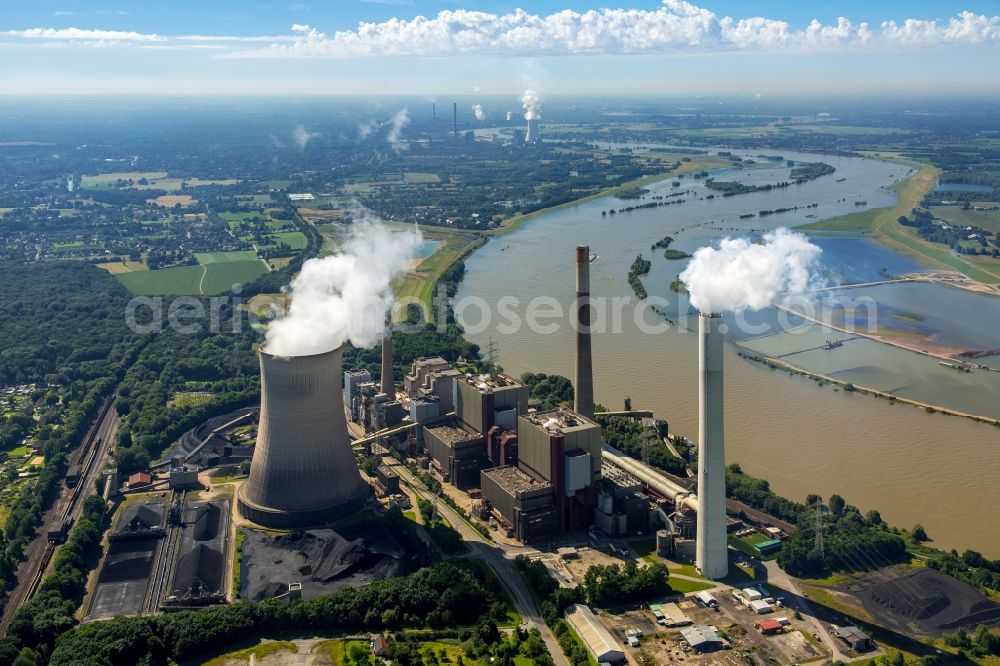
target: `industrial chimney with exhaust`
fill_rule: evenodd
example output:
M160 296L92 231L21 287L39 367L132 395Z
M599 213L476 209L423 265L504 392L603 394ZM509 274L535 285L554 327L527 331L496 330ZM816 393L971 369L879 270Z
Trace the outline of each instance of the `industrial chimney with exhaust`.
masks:
M382 339L381 358L381 392L390 397L390 399L395 399L395 388L393 372L392 320L390 316L386 318L385 332Z
M592 369L590 283L589 275L590 253L590 246L582 245L576 247L576 286L577 290L576 301L576 359L574 383L575 398L574 411L589 418L594 418L593 375Z
M257 440L249 477L238 492L238 507L242 516L258 524L278 528L299 527L327 523L354 512L364 504L368 495L368 488L361 478L351 447L347 431L341 383L342 353L339 348L328 352L304 356L276 356L263 350L259 352L261 375L261 406Z
M726 523L725 457L724 446L723 361L724 341L721 329L722 318L720 314L699 313L699 407L698 498L696 548L696 567L703 576L716 581L728 576L728 549Z

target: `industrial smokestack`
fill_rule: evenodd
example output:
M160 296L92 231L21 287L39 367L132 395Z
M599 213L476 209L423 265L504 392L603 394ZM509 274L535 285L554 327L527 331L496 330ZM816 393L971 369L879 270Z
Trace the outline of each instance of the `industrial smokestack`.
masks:
M577 334L575 380L575 398L574 411L589 418L594 418L593 380L591 344L591 316L589 271L590 259L590 248L586 244L576 247L576 326Z
M722 321L721 315L702 312L699 316L699 410L698 495L696 556L696 567L703 576L716 581L728 576L728 554L726 517L723 380L723 362L724 340L720 328Z
M381 392L395 399L395 390L393 372L392 322L391 317L387 316L385 330L382 341L381 368Z
M458 135L457 124L457 101L453 105L453 133L456 139Z
M435 102L433 103L432 104L432 119L436 119L436 102Z
M258 434L249 477L238 492L238 507L242 516L258 524L276 528L299 527L327 523L354 512L365 503L368 493L355 461L347 431L341 382L342 370L341 348L323 353L303 356L277 356L262 350L259 354L261 373L261 401Z

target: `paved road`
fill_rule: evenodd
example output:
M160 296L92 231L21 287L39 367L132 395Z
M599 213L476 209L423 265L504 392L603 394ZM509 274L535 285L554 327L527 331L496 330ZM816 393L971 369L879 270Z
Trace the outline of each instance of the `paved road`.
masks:
M0 633L5 633L8 625L18 608L33 595L39 582L56 550L47 540L48 531L58 529L68 514L76 523L82 512L84 501L92 492L95 480L102 472L108 459L117 431L119 419L112 406L115 396L111 396L102 408L100 420L92 426L81 447L70 456L69 465L79 464L84 470L75 488L68 488L63 484L57 498L43 516L42 523L35 538L28 547L26 558L17 570L17 584L7 597L0 620ZM100 446L96 444L100 437Z
M824 645L831 655L830 660L835 661L849 662L856 658L842 651L842 645L839 640L831 636L826 627L816 618L815 613L806 597L793 579L778 566L776 561L772 560L764 563L768 576L768 582L792 593L792 598L786 597L785 602L787 606L799 611L806 622L810 625L812 633L818 635Z
M444 515L471 548L471 556L482 560L488 564L510 591L516 609L528 627L538 629L554 661L557 666L570 666L553 633L544 622L522 577L515 569L505 546L487 541L482 535L468 524L463 517L443 501L438 501L437 506L439 512ZM386 458L386 462L391 464L395 469L411 486L416 494L428 500L432 499L432 495L405 467ZM513 549L522 552L529 550L522 547Z

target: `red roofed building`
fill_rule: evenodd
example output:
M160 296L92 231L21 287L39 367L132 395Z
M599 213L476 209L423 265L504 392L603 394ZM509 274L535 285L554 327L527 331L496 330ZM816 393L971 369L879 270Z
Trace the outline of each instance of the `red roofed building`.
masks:
M754 625L762 634L769 635L780 633L783 631L783 627L782 623L776 620L767 620L758 622Z
M143 472L137 472L127 478L127 489L133 489L151 485L152 481L152 478L150 474Z

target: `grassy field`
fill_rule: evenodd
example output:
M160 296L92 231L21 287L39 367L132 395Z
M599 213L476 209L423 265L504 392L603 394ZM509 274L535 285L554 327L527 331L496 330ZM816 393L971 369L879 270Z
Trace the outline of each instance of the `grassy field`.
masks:
M212 393L196 391L189 391L187 392L176 392L173 397L172 401L174 406L181 408L192 407L207 403L212 400Z
M126 181L130 180L137 181L143 178L151 181L167 178L167 172L136 172L113 172L109 173L85 176L81 176L81 187L113 187L118 180L122 180Z
M928 208L936 218L962 225L970 225L979 227L995 233L1000 232L1000 211L985 211L965 210L958 206L933 206Z
M211 295L227 292L237 283L244 284L252 281L266 273L268 269L262 261L256 259L251 261L235 261L219 264L213 264L205 267L206 273L199 284L199 293L203 295Z
M863 135L904 135L913 134L914 131L895 128L885 127L874 127L816 124L804 124L802 125L790 125L784 126L780 129L795 132L806 132L822 134L829 134L850 136Z
M170 267L156 270L141 270L126 272L121 272L115 275L130 292L136 295L160 295L165 296L196 295L212 295L228 292L235 283L247 283L264 274L268 269L261 260L257 259L253 252L220 252L218 253L200 253L195 256L203 263L193 266Z
M293 654L297 652L297 648L293 643L285 641L267 642L251 647L227 653L214 658L207 662L205 666L221 666L235 662L255 662L270 656L286 652Z
M403 175L404 182L408 184L437 183L441 180L439 175L435 173L413 172L405 172Z
M393 284L397 299L403 303L422 302L432 321L435 314L432 306L435 284L440 275L457 260L465 256L483 243L482 237L478 232L434 227L421 228L425 239L443 241L444 245L420 263L416 268L400 278ZM399 225L395 223L385 223L393 227L408 229L410 225Z
M245 251L214 252L202 253L195 253L195 257L201 265L206 265L247 261L258 261L256 253L250 250Z
M199 286L202 277L205 271L204 267L197 265L193 266L173 267L151 271L135 271L115 275L133 295L162 295L166 296L187 295L196 295L200 293Z
M268 239L273 239L273 244L286 243L292 250L300 250L305 249L308 244L308 240L304 233L297 231L288 231L269 234ZM262 247L267 247L267 245L262 245Z
M914 161L895 153L872 153L868 156L915 168L916 172L913 176L894 185L899 200L896 205L888 208L872 209L798 227L802 230L870 231L873 237L900 253L915 258L940 269L956 270L975 280L991 284L1000 282L1000 262L986 257L968 257L956 255L946 246L925 241L915 234L910 228L901 226L897 221L900 216L910 214L912 209L919 206L923 198L935 185L940 171L935 167L926 163Z
M715 587L716 584L712 582L699 582L676 578L670 578L668 582L671 589L679 593L691 593Z

